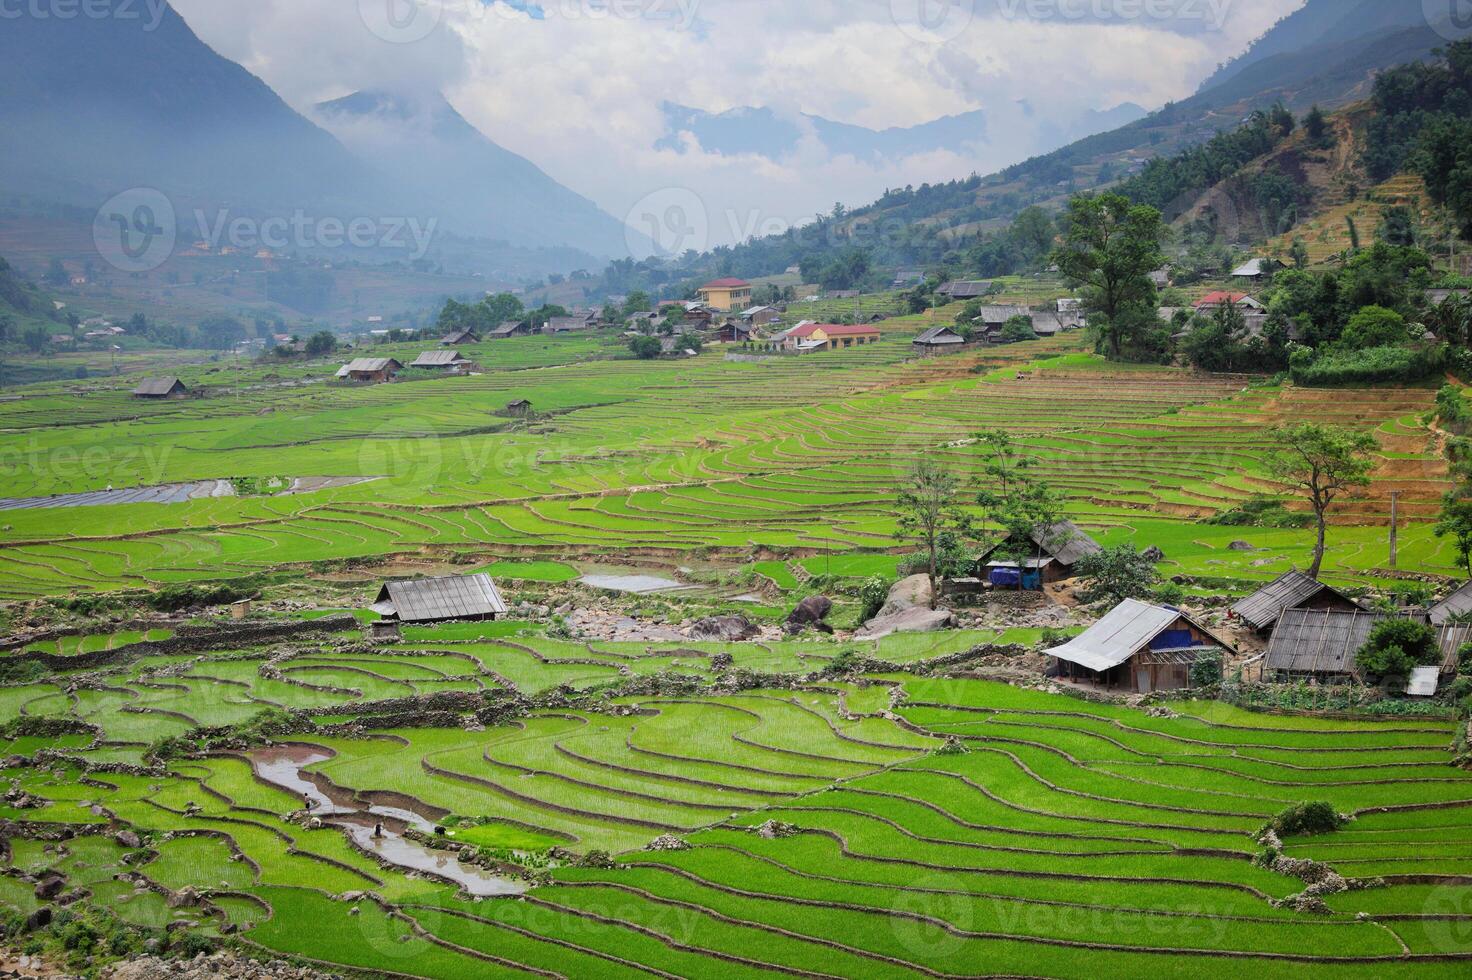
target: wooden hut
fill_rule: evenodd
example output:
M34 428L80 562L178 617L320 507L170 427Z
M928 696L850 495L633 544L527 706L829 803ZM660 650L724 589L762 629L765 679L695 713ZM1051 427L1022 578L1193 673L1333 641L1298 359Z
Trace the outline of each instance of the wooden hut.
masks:
M388 582L383 585L372 608L386 621L405 623L419 623L493 620L507 612L508 608L489 575L483 573L467 576L452 576Z
M136 386L132 393L133 397L149 399L163 399L176 400L188 397L188 390L178 378L174 377L157 378L145 379Z
M1284 612L1289 609L1331 609L1348 612L1360 611L1362 607L1344 594L1294 569L1286 573L1271 583L1232 606L1228 613L1232 619L1243 621L1255 631L1266 634L1271 632Z
M453 347L461 345L471 344L479 342L480 337L474 330L468 329L451 331L440 340L440 345Z
M1192 669L1199 663L1224 656L1231 648L1178 610L1127 599L1082 634L1064 644L1046 651L1055 661L1051 673L1061 679L1079 681L1109 689L1141 694L1192 687Z
M411 368L438 371L449 373L462 373L473 369L473 362L465 358L456 350L430 351L421 353L409 366Z
M532 403L528 400L524 399L520 399L508 403L504 411L504 414L514 418L529 418L533 413Z
M337 379L365 383L381 383L391 381L404 366L398 361L391 358L357 358L340 368L336 375Z
M978 561L978 577L995 587L1041 590L1043 586L1075 577L1075 567L1082 558L1102 551L1102 547L1073 523L1065 520L1046 528L1036 528L1025 542L1010 537L992 546ZM1025 551L1029 556L1019 561L1014 556Z
M1355 662L1356 656L1366 643L1375 624L1395 615L1358 610L1349 612L1333 609L1289 609L1284 611L1273 631L1263 667L1264 677L1280 680L1313 680L1324 683L1346 683L1360 678ZM1445 676L1456 673L1458 650L1472 638L1472 626L1462 625L1435 625L1437 643L1442 655L1440 674ZM1407 612L1399 615L1421 622L1430 622L1423 612Z
M912 341L912 349L917 353L928 356L961 350L966 344L965 338L947 326L938 326L926 330Z

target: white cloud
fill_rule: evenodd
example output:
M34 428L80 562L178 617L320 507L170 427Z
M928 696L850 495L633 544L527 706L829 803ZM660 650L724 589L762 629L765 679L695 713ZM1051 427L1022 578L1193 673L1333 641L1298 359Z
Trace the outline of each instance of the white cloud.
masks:
M663 186L687 187L705 201L717 241L728 238L732 211L737 227L750 227L752 214L798 220L839 201L864 204L885 188L990 171L1044 148L1034 143L1040 123L1132 101L1150 107L1190 94L1203 77L1303 0L1174 0L1189 10L1222 11L1220 26L1200 19L1121 17L1118 12L1158 9L1159 0L961 0L950 11L964 20L939 21L931 32L892 13L912 0L543 0L537 17L522 11L530 4L457 0L175 0L176 7L206 41L260 75L299 108L364 87L442 88L466 117L492 138L620 217L638 199ZM665 99L711 111L755 104L878 128L914 125L944 115L985 109L993 142L969 156L941 152L882 166L831 155L810 140L777 164L755 154L738 157L654 149L665 128L659 105ZM439 20L436 29L414 43L390 44L367 27L359 11L414 2ZM633 16L592 16L610 5ZM1037 114L1029 121L1017 107L1024 98Z

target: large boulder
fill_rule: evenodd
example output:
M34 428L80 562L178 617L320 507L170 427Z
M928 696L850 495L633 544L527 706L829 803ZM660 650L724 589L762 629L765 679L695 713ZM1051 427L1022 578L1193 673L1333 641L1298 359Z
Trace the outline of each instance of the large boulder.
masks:
M878 617L887 617L917 607L929 608L934 600L933 591L928 575L917 574L898 581L890 590L885 604L878 613Z
M832 609L833 603L825 596L818 595L809 597L798 604L785 620L784 629L790 634L798 634L809 628L828 633L832 633L832 628L825 621Z
M887 615L881 615L870 621L855 635L855 639L874 640L899 632L932 632L947 629L954 624L954 613L944 608L932 610L924 606L915 606Z
M689 629L690 638L696 640L734 642L752 639L760 633L760 629L743 615L735 614L709 617L696 622Z

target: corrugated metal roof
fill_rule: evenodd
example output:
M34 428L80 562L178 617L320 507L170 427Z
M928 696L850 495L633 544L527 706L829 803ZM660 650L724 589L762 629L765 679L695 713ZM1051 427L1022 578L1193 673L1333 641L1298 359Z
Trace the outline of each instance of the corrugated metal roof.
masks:
M410 366L415 367L444 367L451 366L464 360L458 351L452 350L445 351L429 351L421 353L418 357Z
M1436 694L1439 684L1441 668L1434 667L1420 667L1413 669L1406 688L1406 694L1413 696L1430 697Z
M1098 543L1071 521L1064 520L1047 528L1037 528L1032 534L1033 541L1063 564L1070 566L1077 563L1083 557L1101 552L1102 548Z
M964 344L966 340L947 326L937 326L927 330L914 339L913 344Z
M1274 631L1267 651L1264 670L1299 674L1328 674L1349 675L1355 673L1355 656L1364 645L1377 621L1392 618L1392 614L1363 611L1288 609L1283 612ZM1455 670L1458 649L1472 637L1472 626L1438 626L1437 641L1443 656L1442 670ZM1428 621L1423 613L1408 612L1399 615L1421 622Z
M1273 626L1285 610L1303 605L1326 589L1348 602L1353 601L1330 587L1296 570L1292 570L1231 607L1231 612L1260 630Z
M358 358L343 366L337 374L341 377L353 373L376 373L390 369L398 369L403 366L396 360L389 358Z
M1442 625L1456 617L1472 614L1472 581L1469 581L1430 609L1430 621L1437 625Z
M1007 305L981 306L977 319L984 324L1005 325L1006 322L1014 317L1021 316L1031 319L1031 310L1025 306Z
M488 574L467 575L389 582L382 587L374 608L383 608L384 604L391 604L394 617L403 622L420 622L475 618L507 613L507 606Z
M1122 602L1082 634L1063 645L1046 651L1048 655L1077 664L1095 672L1105 671L1124 663L1158 636L1184 617L1181 612L1130 599Z
M177 377L148 378L140 382L132 393L136 395L153 396L164 396L172 392L176 386L182 386Z

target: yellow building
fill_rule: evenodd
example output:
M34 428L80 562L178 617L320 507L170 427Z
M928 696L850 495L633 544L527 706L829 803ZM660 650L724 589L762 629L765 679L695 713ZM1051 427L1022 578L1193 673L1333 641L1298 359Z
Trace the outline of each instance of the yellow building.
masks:
M751 284L743 280L732 278L724 278L707 283L697 291L702 302L713 310L724 312L732 312L746 309L751 306L753 293Z

